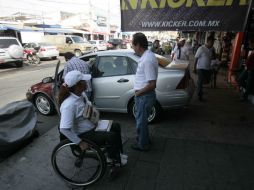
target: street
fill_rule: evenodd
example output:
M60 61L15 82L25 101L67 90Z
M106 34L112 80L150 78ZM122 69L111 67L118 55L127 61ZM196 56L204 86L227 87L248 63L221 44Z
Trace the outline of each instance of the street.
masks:
M26 98L25 95L27 91L30 86L39 82L45 77L54 76L56 63L57 63L57 60L52 61L50 60L48 61L43 61L38 65L31 65L23 64L25 65L21 68L0 68L0 90L1 88L0 95L1 96L0 103L0 107L2 107L11 102L21 100ZM63 61L60 63L62 63L61 68L64 66Z
M102 189L108 189L112 190L119 189L149 189L153 190L176 189L186 190L197 189L244 189L248 190L254 188L253 182L254 172L253 168L254 148L253 107L241 102L237 101L238 95L234 89L227 87L224 76L220 74L217 89L206 88L207 96L209 101L205 103L200 103L194 96L189 108L164 112L159 121L149 126L152 142L152 148L150 152L139 152L135 151L130 148L135 139L136 133L135 124L135 120L127 114L106 113L102 113L102 119L111 119L121 124L125 152L129 157L127 166L123 168L119 176L114 180L109 180L107 173L99 182L88 188L93 190ZM38 123L37 127L45 129L44 127L49 127L48 133L42 134L30 144L0 164L0 182L2 190L39 189L49 190L56 189L67 190L71 188L55 174L51 164L51 155L54 148L59 142L59 135L56 125L58 121L58 116L42 116L38 113Z

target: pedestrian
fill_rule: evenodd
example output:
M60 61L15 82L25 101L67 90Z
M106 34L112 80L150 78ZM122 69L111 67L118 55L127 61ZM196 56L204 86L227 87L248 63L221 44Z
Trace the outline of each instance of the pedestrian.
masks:
M87 81L91 79L91 74L82 74L80 71L74 70L67 73L64 79L64 83L61 85L58 99L59 101L61 117L60 118L60 132L67 138L72 142L78 145L82 150L86 150L88 148L88 144L81 139L84 138L90 140L99 146L107 145L106 147L107 151L110 161L115 161L121 165L127 164L127 155L123 155L123 151L121 135L121 129L119 124L113 122L110 131L96 131L97 122L96 124L91 120L84 116L84 113L86 105L87 104L91 105L91 102L87 100L87 98L84 92L87 86Z
M246 65L243 72L240 75L238 81L239 86L241 87L245 87L245 91L242 96L241 98L243 101L247 100L248 96L251 92L253 90L254 78L254 50L253 52L254 46L254 39L253 37L248 40L249 44L249 49L253 51L250 51L248 56L246 60Z
M138 66L134 81L135 99L135 107L136 113L135 113L137 133L137 142L132 145L132 148L139 151L147 151L150 149L150 145L148 125L148 117L151 110L156 101L156 96L155 91L158 74L158 62L153 52L148 49L148 42L146 36L142 33L135 33L133 37L132 45L135 53L141 57L138 62Z
M197 73L198 77L197 82L197 91L199 100L201 101L205 100L203 98L203 84L205 84L208 79L209 81L210 75L210 71L212 56L212 52L211 48L213 47L214 42L214 38L211 36L208 37L205 45L199 47L195 55L194 73Z
M151 50L152 52L160 55L163 55L164 53L161 47L160 46L160 41L159 40L155 40L153 43Z
M186 40L185 38L181 38L179 41L179 42L175 47L172 54L172 59L177 61L180 60L189 60L189 51L187 47L185 45Z
M68 52L64 54L64 56L67 62L64 67L63 79L69 71L77 70L84 74L90 74L90 68L89 63L82 60L77 57L71 52ZM91 100L92 96L92 87L91 80L90 80L88 81L87 82L87 90L85 92L89 100Z

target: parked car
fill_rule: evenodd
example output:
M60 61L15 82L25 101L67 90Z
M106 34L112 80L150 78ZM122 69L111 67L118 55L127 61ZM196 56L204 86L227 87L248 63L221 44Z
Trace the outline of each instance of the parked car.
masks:
M71 35L46 35L41 38L41 42L47 43L48 44L55 45L61 54L63 54L67 52L71 52L75 54L78 57L84 54L86 54L92 52L92 45L85 39L79 36Z
M112 44L108 42L106 42L107 50L112 50L114 48Z
M4 64L13 63L18 67L22 67L23 65L23 59L24 55L23 52L23 48L21 44L17 38L11 37L0 37L0 64Z
M24 45L24 48L29 49L35 49L37 52L37 56L41 59L49 58L53 59L57 59L59 56L59 52L56 46L41 42L42 43L37 43L33 42L35 43L28 43Z
M99 51L107 50L107 42L103 40L92 40L88 41L93 45L93 50L94 52Z
M134 105L135 105L134 98L133 82L138 64L139 57L131 50L111 50L109 51L104 51L88 54L79 58L85 61L89 61L92 69L93 103L99 110L107 112L116 112L129 113L134 116L135 112ZM164 57L156 55L159 61L158 80L156 89L157 101L153 108L151 113L149 116L149 122L156 120L159 116L161 110L177 108L185 106L189 103L194 91L194 84L189 72L189 63L185 62L176 64L172 64ZM27 99L34 103L35 106L41 114L48 115L56 112L54 100L57 95L59 87L62 83L62 79L63 71L58 72L58 66L57 66L55 78L50 77L44 78L41 82L31 86L26 95Z
M127 49L127 46L125 42L121 39L111 39L107 42L111 44L112 44L113 48L111 49Z

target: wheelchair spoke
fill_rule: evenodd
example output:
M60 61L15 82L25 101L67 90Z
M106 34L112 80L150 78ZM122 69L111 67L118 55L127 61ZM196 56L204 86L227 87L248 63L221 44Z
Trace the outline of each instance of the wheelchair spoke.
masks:
M92 145L90 149L81 154L80 150L76 149L75 145L72 143L60 143L53 152L52 157L52 164L54 169L59 176L69 183L73 185L80 186L85 186L95 182L104 174L106 165L104 154L101 151L96 145Z

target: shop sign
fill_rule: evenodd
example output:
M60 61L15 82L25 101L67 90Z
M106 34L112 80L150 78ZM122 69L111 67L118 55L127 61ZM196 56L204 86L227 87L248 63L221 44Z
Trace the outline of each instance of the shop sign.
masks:
M161 31L170 30L193 31L243 31L245 27L246 23L249 6L251 4L251 0L121 0L121 27L122 31Z

